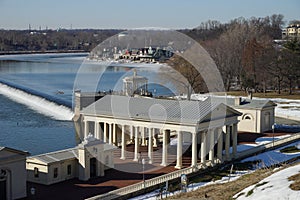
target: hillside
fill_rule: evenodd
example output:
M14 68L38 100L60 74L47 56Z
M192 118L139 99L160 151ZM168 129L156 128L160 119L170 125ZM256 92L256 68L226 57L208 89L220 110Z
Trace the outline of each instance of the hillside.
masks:
M215 200L242 199L271 199L276 197L276 199L298 199L300 196L299 180L300 174L300 165L299 161L296 165L290 166L285 166L281 168L277 168L273 169L271 168L261 169L249 174L244 175L234 181L229 182L220 184L210 184L191 192L185 193L170 197L167 199L200 199Z

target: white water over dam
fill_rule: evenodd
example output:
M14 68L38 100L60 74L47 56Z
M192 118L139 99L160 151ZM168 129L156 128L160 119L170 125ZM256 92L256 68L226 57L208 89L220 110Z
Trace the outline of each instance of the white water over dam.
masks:
M44 98L27 93L23 91L0 83L0 94L1 94L9 98L14 101L19 103L25 105L31 109L39 113L52 118L56 120L67 121L71 121L74 115L74 114L71 109L65 106L56 104L55 102L52 102Z

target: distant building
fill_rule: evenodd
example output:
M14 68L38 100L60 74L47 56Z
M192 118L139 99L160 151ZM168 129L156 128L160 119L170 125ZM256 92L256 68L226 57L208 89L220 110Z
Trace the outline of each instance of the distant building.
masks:
M151 46L149 47L141 48L137 49L133 49L125 50L123 54L119 55L119 59L124 59L133 61L144 62L154 62L159 61L159 62L167 60L173 56L173 52L169 51L165 49L158 48L152 48Z
M74 178L78 178L81 180L87 180L93 177L100 176L104 176L104 170L114 167L113 154L114 146L104 143L96 139L92 135L88 135L81 144L74 148L59 151L28 157L26 161L27 177L27 181L48 185L60 182L66 180Z
M152 96L152 94L148 92L148 80L146 77L142 76L138 76L136 70L134 70L133 76L128 76L124 78L123 79L123 92L125 96L133 96L136 94L140 95L141 96Z
M0 198L1 200L12 199L16 199L23 198L27 196L26 189L26 169L25 165L26 157L30 153L6 147L0 147Z
M255 99L248 98L244 99L243 99L239 97L234 98L236 99L228 98L227 100L227 104L236 110L242 113L242 115L238 117L239 122L238 125L238 131L243 132L263 133L263 132L267 131L272 130L272 125L274 124L275 120L275 116L274 112L276 105L276 104L269 100Z
M282 39L287 39L300 38L300 24L294 24L290 25L284 29L282 31Z

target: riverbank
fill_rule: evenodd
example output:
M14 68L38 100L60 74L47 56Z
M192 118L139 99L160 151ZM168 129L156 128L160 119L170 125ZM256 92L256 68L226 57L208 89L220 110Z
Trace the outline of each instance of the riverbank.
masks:
M0 51L0 55L16 55L33 54L44 54L61 53L89 53L88 51L84 50L47 50L43 51Z

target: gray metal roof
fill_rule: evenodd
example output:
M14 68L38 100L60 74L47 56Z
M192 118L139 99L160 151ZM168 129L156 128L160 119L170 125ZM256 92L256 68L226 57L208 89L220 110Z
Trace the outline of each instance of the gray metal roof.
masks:
M106 95L106 96L87 107L82 110L81 113L86 115L99 116L106 116L116 118L135 119L133 120L159 121L183 124L181 123L195 124L200 122L211 112L216 108L222 104L222 106L228 107L221 103L213 100L209 98L204 101L171 100L163 99L159 99L143 97L133 97L113 95ZM240 115L236 110L236 112L230 108L235 115Z
M34 156L28 157L28 159L33 158L33 159L37 159L47 164L56 162L65 160L74 159L78 157L78 149L76 148L69 148L71 149L66 149L64 150L47 153Z
M15 149L8 147L0 146L0 152L5 150L9 150L8 151L23 155L27 155L25 156L29 155L29 152Z
M268 107L275 107L276 105L276 104L269 100L265 99L257 99L241 98L241 102L240 105L235 105L235 98L226 97L228 98L222 97L213 97L211 98L218 99L221 101L222 101L229 106L233 107L231 108L242 109L262 109Z
M74 148L71 148L58 151L52 152L47 153L33 156L31 156L27 158L30 163L30 159L36 159L46 164L49 164L62 161L73 159L78 159L78 146ZM118 147L116 147L114 146L109 144L103 143L103 151L112 150L113 150Z

